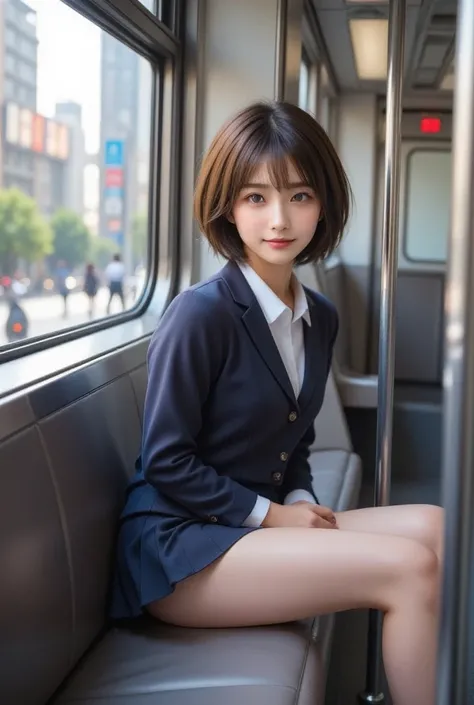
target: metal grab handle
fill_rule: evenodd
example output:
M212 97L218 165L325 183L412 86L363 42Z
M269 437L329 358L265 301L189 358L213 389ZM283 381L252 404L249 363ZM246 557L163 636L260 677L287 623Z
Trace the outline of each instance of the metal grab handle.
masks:
M473 209L474 173L474 3L470 0L460 0L458 6L455 67L453 170L449 256L445 296L446 319L444 372L443 379L445 399L443 437L442 473L443 477L443 505L446 509L445 556L442 603L438 656L437 705L465 705L468 701L467 672L468 622L468 606L471 546L474 523L473 503L474 499L473 473L474 453L474 243L474 214Z
M376 457L375 506L389 505L390 495L394 374L395 362L395 310L398 256L398 216L400 176L399 159L401 128L405 32L406 0L390 0L386 127L385 173L382 245L379 356L378 412ZM364 704L385 702L381 686L382 658L382 614L371 610L369 620L366 691L359 695L359 701Z

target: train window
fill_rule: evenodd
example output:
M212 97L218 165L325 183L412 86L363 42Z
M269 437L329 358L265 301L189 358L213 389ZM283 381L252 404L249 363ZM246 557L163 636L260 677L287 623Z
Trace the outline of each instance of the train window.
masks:
M36 48L28 77L31 87L26 99L20 99L23 77L8 75L10 97L3 105L0 206L0 347L32 337L48 335L113 315L136 306L147 279L148 222L152 79L152 66L142 57L59 0L28 0L28 5L15 3L15 29L20 39L24 32ZM33 13L36 21L27 23L21 13ZM9 57L6 43L2 49Z
M308 108L309 100L309 89L310 69L310 65L304 57L301 63L300 68L299 91L298 105L305 110L309 109Z
M407 180L404 247L406 257L412 260L430 262L445 262L447 256L451 185L451 153L447 151L414 150L409 154L407 165Z

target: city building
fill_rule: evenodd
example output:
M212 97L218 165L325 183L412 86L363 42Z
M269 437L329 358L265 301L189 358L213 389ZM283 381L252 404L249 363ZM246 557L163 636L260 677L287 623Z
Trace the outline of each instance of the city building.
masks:
M0 94L3 104L13 103L36 113L37 91L37 55L36 14L23 0L4 0L0 5L0 27L3 31L0 40ZM15 185L26 195L34 196L36 168L34 154L23 150L21 140L14 142L3 139L0 160L0 172L1 186L5 189ZM25 116L25 125L30 119ZM1 130L5 139L5 129Z
M101 127L99 160L100 176L100 202L99 225L100 235L110 238L122 252L128 271L130 271L132 254L130 233L132 221L136 210L137 188L137 161L136 157L137 147L139 84L139 55L103 31L102 35L101 84Z
M82 123L82 106L70 101L56 104L55 118L69 127L69 153L65 170L64 197L64 206L74 211L82 218L84 214L84 169L86 164L85 139Z
M80 123L82 110L78 105L65 103L57 106L58 117L54 121L37 113L37 66L38 44L35 12L22 0L3 0L0 5L0 96L3 107L1 114L0 186L4 189L15 187L35 200L41 213L49 219L59 207L69 207L82 215L83 209L83 189L81 175L84 162L84 140Z
M34 198L41 213L50 218L58 208L67 206L66 196L67 176L69 169L70 143L68 126L13 103L5 103L3 113L3 142L4 152L3 175L3 188L16 187L26 194Z

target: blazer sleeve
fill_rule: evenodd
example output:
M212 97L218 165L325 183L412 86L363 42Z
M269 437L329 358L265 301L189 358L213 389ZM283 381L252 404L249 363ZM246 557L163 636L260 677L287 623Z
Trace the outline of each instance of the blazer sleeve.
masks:
M254 507L258 495L229 477L220 476L215 469L200 460L196 440L202 427L204 403L224 361L225 322L220 321L206 297L198 292L187 291L177 297L167 309L151 342L148 354L148 382L144 412L142 448L142 463L145 479L166 496L182 505L199 518L233 526L241 526Z
M292 454L285 476L283 487L284 496L295 490L304 490L310 493L318 504L320 503L314 491L312 484L312 478L310 465L308 461L310 452L310 447L315 442L316 435L313 422L307 430L299 442ZM328 333L327 337L328 343L328 349L326 375L326 381L330 370L332 359L334 346L338 331L338 315L336 309L331 305L329 310L331 315L328 318Z
M285 474L285 478L283 484L283 495L286 496L291 492L295 490L304 490L310 493L319 505L319 501L315 493L312 484L312 478L310 466L308 460L311 446L315 439L315 435L314 424L311 424L301 439L293 452Z

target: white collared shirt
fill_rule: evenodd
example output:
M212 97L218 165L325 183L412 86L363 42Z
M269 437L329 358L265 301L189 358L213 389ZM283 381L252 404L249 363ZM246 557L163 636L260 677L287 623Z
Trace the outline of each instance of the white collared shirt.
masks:
M298 397L303 383L305 367L305 357L303 319L311 326L311 322L307 299L303 288L298 279L294 276L294 312L289 308L256 273L248 264L239 264L239 267L253 292L269 326L272 335L281 357L290 381L296 398ZM260 526L268 511L271 502L266 498L259 496L252 511L242 525L249 527L256 527ZM304 489L291 491L285 498L284 503L289 504L301 500L309 501L315 503L313 496Z

